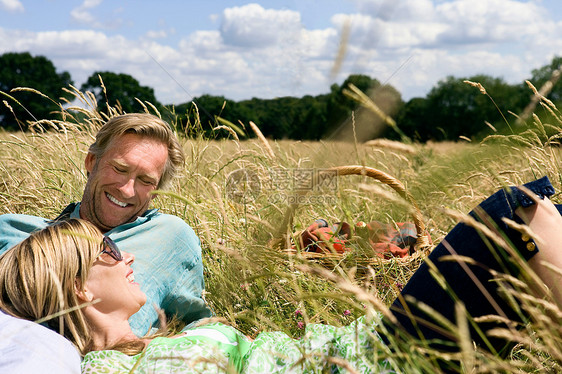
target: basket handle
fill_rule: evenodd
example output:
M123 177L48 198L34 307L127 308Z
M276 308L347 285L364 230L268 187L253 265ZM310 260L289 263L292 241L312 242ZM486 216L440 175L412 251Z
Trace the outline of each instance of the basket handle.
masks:
M336 172L338 177L348 175L361 175L370 177L379 181L389 186L393 189L412 206L412 219L417 231L416 245L416 249L425 248L430 246L429 240L426 234L426 230L421 212L413 196L409 193L401 182L392 176L380 170L369 167L357 165L350 165L348 166L341 166L329 168L319 172L326 174ZM298 205L297 203L292 203L287 209L285 215L284 220L279 233L279 237L284 237L286 244L290 246L290 240L291 234L289 230L292 225L295 211ZM306 191L297 191L298 195L306 194ZM316 179L313 183L317 183Z

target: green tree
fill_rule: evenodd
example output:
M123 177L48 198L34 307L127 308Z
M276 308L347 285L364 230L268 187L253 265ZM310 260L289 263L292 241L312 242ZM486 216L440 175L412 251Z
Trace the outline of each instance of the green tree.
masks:
M193 99L192 101L175 106L175 110L182 124L189 124L190 128L185 130L188 134L194 136L203 135L206 137L214 138L229 137L228 132L224 130L213 130L220 124L216 117L220 117L230 121L238 126L238 121L244 119L244 115L240 114L240 105L233 101L222 96L216 96L205 94Z
M553 58L550 64L548 64L538 69L532 70L532 77L530 80L533 85L539 90L545 83L551 79L553 72L558 71L562 68L562 57L557 56ZM549 99L556 103L562 103L562 79L558 78L552 89L546 96Z
M222 96L201 95L190 102L175 106L175 112L180 114L182 124L188 119L187 123L193 124L197 122L197 115L201 121L201 125L193 131L186 131L195 136L202 134L207 137L218 138L229 135L225 130L211 130L220 124L215 117L220 117L240 126L239 121L245 126L246 132L250 137L255 135L247 126L250 121L255 122L265 136L277 139L289 138L294 139L320 139L325 132L326 106L328 95L312 96L307 95L302 98L284 97L269 99L262 99L254 98L237 102L227 99Z
M11 107L14 113L4 104L0 101L0 127L11 130L28 128L27 122L36 119L47 119L53 117L52 113L61 110L57 104L61 98L69 99L73 96L62 89L73 83L68 72L57 73L53 63L44 56L33 56L27 52L21 53L6 53L0 56L0 90L16 99L21 105L6 96L2 97ZM9 92L16 87L27 87L37 90L48 97L48 99L36 93L24 91Z
M331 130L336 128L349 118L351 111L356 110L360 104L344 94L343 90L347 88L351 82L352 83L363 92L367 93L379 86L380 86L380 82L365 75L350 75L342 84L341 86L334 84L330 87L330 96L328 100L327 107L328 122L327 127Z
M325 94L326 95L311 96L307 95L300 99L296 102L295 115L290 131L289 136L291 139L314 140L319 140L326 135L327 101L328 102L329 95Z
M277 139L291 138L292 139L319 139L326 133L326 109L327 95L314 96L304 96L303 98L287 97L281 97L268 100L264 100L255 98L240 102L241 111L248 119L253 121L257 124L264 135L270 137Z
M141 86L139 82L133 77L127 74L119 74L107 72L94 72L81 87L81 91L91 91L96 97L98 108L102 111L107 111L107 105L113 107L117 106L121 108L123 112L129 113L145 111L143 107L138 101L149 102L159 109L163 107L156 99L153 88L145 86ZM100 76L107 91L103 92L101 87Z
M254 98L237 102L232 101L220 96L202 95L191 102L175 106L175 112L182 116L182 124L189 117L188 123L195 123L197 114L201 120L201 127L196 129L194 135L202 133L206 136L215 138L227 135L225 131L215 131L211 129L217 126L216 117L219 116L237 125L239 121L246 125L251 121L257 124L263 134L267 137L278 139L289 139L317 140L333 134L333 128L343 124L350 124L349 120L352 110L357 110L360 104L343 93L343 89L348 87L351 82L364 92L370 94L371 98L386 114L393 116L402 104L399 92L389 85L382 85L376 80L364 75L350 75L341 87L334 83L331 93L317 96L308 95L301 98L289 97L280 97L272 99L264 99ZM357 132L363 141L381 132L373 129L373 124L380 123L380 118L366 110L359 109L356 117L361 124ZM194 103L199 110L193 111ZM247 131L249 136L253 136L252 131ZM334 135L339 139L339 135Z
M327 125L326 132L330 137L342 140L352 140L365 141L378 137L385 131L387 126L379 116L366 108L362 107L360 103L346 95L344 90L349 89L351 83L369 97L372 102L383 112L388 116L392 117L397 114L403 104L400 93L396 89L390 85L383 85L377 80L364 75L350 75L341 86L334 84L331 87L331 92L327 104ZM352 111L356 114L352 118Z
M432 127L433 125L431 112L428 111L428 100L425 98L413 98L404 105L398 114L396 120L398 128L410 138L416 141L424 141L429 139L428 135L432 133ZM400 136L393 129L387 129L383 136L390 139L396 140L400 140Z
M486 121L499 129L507 127L506 120L513 122L514 118L504 118L508 111L518 112L524 107L525 96L521 85L509 85L499 78L495 78L485 75L478 75L468 78L457 78L450 76L440 82L428 93L425 111L426 117L422 122L425 128L416 130L422 140L432 139L437 140L456 140L461 136L472 137L485 135L492 130L486 125ZM481 84L485 88L487 95L480 92L478 88L466 83L465 80Z

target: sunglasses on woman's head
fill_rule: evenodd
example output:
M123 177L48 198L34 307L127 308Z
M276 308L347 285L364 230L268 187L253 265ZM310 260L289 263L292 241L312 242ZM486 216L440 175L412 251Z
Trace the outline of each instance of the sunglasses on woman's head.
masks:
M98 256L98 257L105 253L112 257L112 258L118 262L123 260L122 254L121 253L115 242L110 238L104 235L102 243L103 248L101 252Z

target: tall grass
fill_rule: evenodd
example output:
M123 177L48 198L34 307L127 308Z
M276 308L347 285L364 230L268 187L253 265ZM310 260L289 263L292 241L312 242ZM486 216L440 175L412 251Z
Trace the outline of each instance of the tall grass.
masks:
M562 183L560 148L554 143L562 133L562 124L556 110L545 102L552 114L548 124L535 117L527 123L525 132L509 137L490 137L480 144L467 143L411 144L413 152L346 142L269 141L265 138L218 140L184 136L196 134L202 123L174 123L187 155L186 168L168 191L161 191L154 204L163 211L180 216L192 226L201 240L205 267L206 299L216 314L252 337L265 330L281 330L298 338L304 324L321 322L343 326L367 312L379 311L391 302L419 265L419 261L385 261L366 270L355 268L354 256L370 256L367 250L358 246L350 256L329 271L315 263L287 255L269 244L277 238L289 203L278 196L293 196L292 179L279 180L280 176L295 171L313 171L334 166L359 164L382 170L400 180L417 202L435 244L456 224L458 217L447 212L466 213L492 192L505 185L517 185L547 174L559 191ZM72 89L82 107L61 108L63 121L40 121L27 133L0 133L0 213L22 213L54 218L70 201L80 201L86 178L83 161L96 130L106 117L119 113L119 108L112 108L109 114L98 113L91 95ZM526 303L522 306L530 315L539 316L520 332L500 331L519 343L507 360L491 356L474 349L468 341L460 357L464 371L471 372L517 371L524 372L560 371L562 360L560 310L545 302L526 286L513 281L524 292ZM319 217L331 222L346 221L351 223L374 220L395 222L411 220L409 206L388 197L395 193L383 185L380 189L364 188L378 183L361 176L348 176L337 179L337 186L310 194L296 209L291 231L302 230ZM406 372L436 372L435 356L441 355L422 345L398 346L389 355ZM261 189L245 199L231 199L228 176L239 168L248 171L260 181ZM260 132L254 125L246 127ZM511 288L505 292L513 297Z

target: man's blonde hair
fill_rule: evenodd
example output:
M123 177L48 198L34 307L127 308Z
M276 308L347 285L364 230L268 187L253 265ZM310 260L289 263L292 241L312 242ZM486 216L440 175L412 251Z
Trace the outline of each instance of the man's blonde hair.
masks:
M32 234L22 242L0 256L0 308L5 312L15 317L36 321L47 318L46 323L51 329L61 334L74 343L82 355L91 350L93 342L89 327L82 311L79 307L81 303L75 291L81 291L96 258L103 249L102 234L94 225L82 220L71 219L67 221L60 221Z
M117 116L110 118L101 128L97 133L95 142L89 148L89 152L93 154L98 161L112 144L114 140L125 134L134 134L152 139L158 140L167 146L168 152L168 156L164 171L157 187L161 189L167 186L173 178L183 166L185 162L185 156L182 148L176 136L169 125L164 121L158 117L147 113L132 113Z

